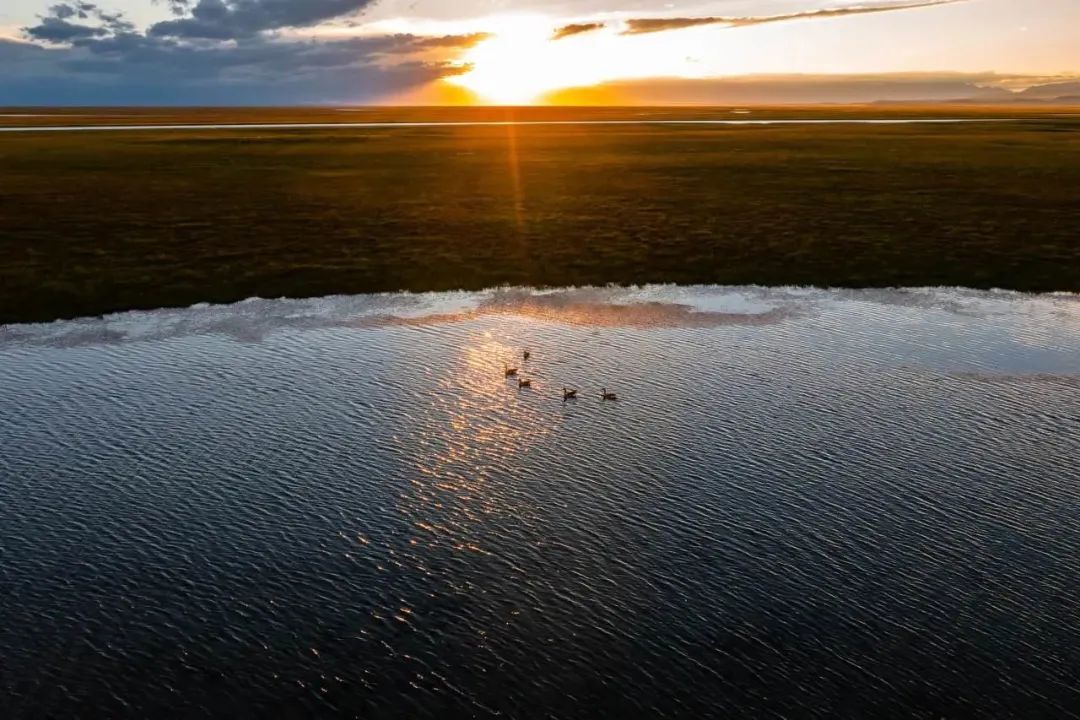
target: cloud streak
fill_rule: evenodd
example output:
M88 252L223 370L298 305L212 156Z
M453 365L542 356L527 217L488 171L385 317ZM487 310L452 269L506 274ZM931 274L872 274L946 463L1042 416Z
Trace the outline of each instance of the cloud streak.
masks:
M863 5L824 9L767 16L717 16L690 18L636 18L625 21L625 28L621 34L632 35L655 33L708 25L723 25L729 27L745 27L766 24L799 20L832 18L943 6L968 1L966 0L922 0L918 2L894 3L883 5Z
M558 40L573 36L596 31L604 28L605 24L601 22L593 22L589 23L581 23L569 24L559 28L552 35L552 40Z

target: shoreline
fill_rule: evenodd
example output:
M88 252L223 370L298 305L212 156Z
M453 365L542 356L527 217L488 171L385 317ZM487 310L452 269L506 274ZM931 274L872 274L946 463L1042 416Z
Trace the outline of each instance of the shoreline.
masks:
M642 282L552 286L499 285L480 288L459 288L439 290L398 290L299 296L253 296L222 302L196 301L186 305L140 306L105 311L96 314L63 316L37 320L0 322L0 331L20 332L53 327L59 324L106 323L134 321L160 313L238 312L253 306L279 303L298 310L315 310L321 305L376 300L426 301L479 300L496 298L501 294L524 294L532 299L572 294L619 293L627 296L642 295L636 302L655 302L647 297L652 293L708 293L753 296L782 296L788 298L830 296L834 299L863 300L861 296L882 293L911 298L953 294L970 299L1013 301L1040 300L1074 302L1080 301L1080 290L1029 291L995 287L982 288L959 285L861 286L730 284L687 284Z
M554 287L498 286L477 290L407 291L298 297L251 297L228 303L197 302L186 306L138 308L100 314L30 322L0 324L0 349L10 342L53 345L57 339L72 335L78 343L217 334L233 324L263 328L374 330L398 327L431 327L501 317L580 327L675 328L705 329L726 326L768 326L805 317L822 303L848 302L942 311L967 317L992 317L1004 309L1028 303L1065 308L1080 307L1080 292L1031 292L951 286L856 288L811 286L621 284ZM246 333L224 332L244 337Z

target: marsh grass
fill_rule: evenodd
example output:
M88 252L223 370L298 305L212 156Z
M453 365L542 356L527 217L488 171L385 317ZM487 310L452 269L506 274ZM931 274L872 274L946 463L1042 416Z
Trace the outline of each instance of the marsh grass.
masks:
M839 286L956 285L1034 290L1080 290L1080 123L1067 117L967 125L682 127L637 126L483 127L392 129L164 131L0 135L0 322L35 321L128 309L234 301L251 296L297 296L401 290L475 289L499 284L556 285L656 282Z

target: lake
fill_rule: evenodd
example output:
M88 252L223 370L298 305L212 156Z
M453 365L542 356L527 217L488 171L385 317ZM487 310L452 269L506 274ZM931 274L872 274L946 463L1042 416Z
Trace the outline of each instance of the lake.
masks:
M370 718L788 717L1053 718L1080 716L1080 296L937 289L841 291L791 288L649 286L247 301L0 329L0 685L7 717L257 717L301 713ZM504 377L506 362L534 385L524 390ZM579 400L563 402L562 387L580 388ZM600 401L604 386L620 400Z

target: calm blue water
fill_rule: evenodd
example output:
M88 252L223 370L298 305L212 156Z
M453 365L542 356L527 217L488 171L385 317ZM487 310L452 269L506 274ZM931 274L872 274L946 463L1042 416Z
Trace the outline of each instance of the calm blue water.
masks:
M841 291L658 287L266 301L0 329L0 694L4 717L262 717L291 714L376 718L788 717L1059 718L1080 716L1080 299L953 290ZM521 392L502 375L524 346L534 354L522 371L535 385ZM561 402L563 385L581 388L578 402ZM599 401L601 386L620 394L617 404Z

